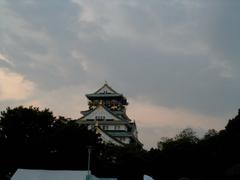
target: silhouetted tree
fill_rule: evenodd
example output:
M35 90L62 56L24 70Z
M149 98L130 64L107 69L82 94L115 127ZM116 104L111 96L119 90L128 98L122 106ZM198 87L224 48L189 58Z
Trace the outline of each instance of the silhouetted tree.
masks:
M235 118L229 120L228 123L225 128L227 132L236 133L240 133L240 108L237 115Z
M150 171L152 175L157 179L178 179L182 177L186 177L190 179L202 179L206 180L215 179L222 179L226 180L231 179L240 179L240 131L240 110L238 114L235 118L230 120L226 126L226 128L218 132L212 128L206 133L202 139L197 138L195 132L188 128L184 130L173 138L163 138L158 143L158 149L153 149L148 152L149 158L153 164Z
M57 118L53 116L53 113L47 109L41 110L35 107L30 107L28 108L20 106L12 109L8 108L4 111L1 112L0 127L0 153L1 157L0 162L0 169L4 172L9 169L20 168L31 168L54 169L87 169L87 147L91 145L96 148L95 153L96 155L98 152L98 146L101 146L101 141L98 135L94 132L88 130L85 126L81 126L75 121L62 117Z
M204 139L209 139L218 135L218 132L214 129L209 129L205 134L203 138Z

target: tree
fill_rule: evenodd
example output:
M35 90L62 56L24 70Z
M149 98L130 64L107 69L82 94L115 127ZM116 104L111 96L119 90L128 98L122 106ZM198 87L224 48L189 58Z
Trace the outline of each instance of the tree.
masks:
M197 136L196 137L196 132L194 131L190 128L187 128L183 130L178 134L176 135L174 139L177 141L188 143L193 143L193 144L198 142L199 140Z
M152 174L156 179L178 179L181 177L188 177L191 179L240 179L239 166L240 158L239 154L240 150L240 109L237 116L229 121L225 129L221 130L218 132L213 129L209 129L204 138L200 139L196 136L196 134L193 130L189 128L185 129L178 134L173 138L163 138L159 141L158 146L159 150L151 151L149 153L150 158L153 159ZM165 165L161 166L162 162ZM155 167L160 167L156 170Z
M207 139L214 137L218 135L218 132L214 129L209 129L205 134L203 138L204 139L206 140Z
M2 127L2 131L8 143L17 145L21 144L21 146L25 144L25 145L31 143L36 140L35 138L39 139L49 131L53 122L54 122L56 118L54 117L52 112L49 111L49 109L39 110L39 108L33 107L31 106L28 108L20 106L12 109L7 107L6 111L2 111L1 114L0 126Z
M48 131L51 127L51 125L55 119L52 113L47 109L40 111L39 108L31 107L27 108L20 106L12 109L7 107L6 111L2 111L0 117L0 155L1 153L0 174L1 178L7 178L12 175L19 166L26 160L31 159L31 154L34 153L33 149L38 150L38 152L41 152L41 146L45 146L42 143L43 139L47 139L46 135Z
M41 110L36 107L24 107L20 106L12 109L8 108L4 111L1 112L0 127L0 135L1 145L0 149L2 157L0 165L12 167L31 168L50 168L63 169L61 168L84 169L87 167L87 146L91 145L98 149L98 147L101 143L99 136L93 131L89 131L86 126L81 126L71 119L62 117L55 118L52 112L47 109ZM95 151L96 155L97 151Z
M159 150L163 150L170 146L172 146L170 145L174 143L174 139L173 138L163 137L161 139L157 144L157 146Z
M235 133L239 133L240 131L240 110L239 108L237 116L234 118L229 120L228 123L225 128L227 132Z

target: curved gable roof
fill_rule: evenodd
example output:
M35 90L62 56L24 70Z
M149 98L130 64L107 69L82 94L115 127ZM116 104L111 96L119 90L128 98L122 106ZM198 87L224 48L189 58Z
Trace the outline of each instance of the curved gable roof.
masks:
M81 118L79 119L82 120L92 119L95 120L96 118L97 117L104 117L104 119L108 119L120 121L124 120L120 118L111 112L107 110L104 106L100 104L100 105L95 108L95 109L91 111L87 114Z
M105 94L103 93L108 94L120 94L118 93L113 89L106 83L101 87L101 88L97 90L94 94Z

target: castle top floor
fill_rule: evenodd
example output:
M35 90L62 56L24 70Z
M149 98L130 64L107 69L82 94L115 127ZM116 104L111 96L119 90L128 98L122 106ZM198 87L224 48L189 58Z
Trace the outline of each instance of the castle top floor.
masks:
M124 106L128 105L127 99L121 94L117 92L113 89L105 82L105 84L99 89L95 92L90 94L86 94L86 97L89 99L90 103L94 103L97 104L101 103L105 104L120 105Z

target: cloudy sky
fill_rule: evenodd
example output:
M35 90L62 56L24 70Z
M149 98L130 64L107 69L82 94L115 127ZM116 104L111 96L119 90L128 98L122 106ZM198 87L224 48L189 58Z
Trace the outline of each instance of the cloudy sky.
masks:
M56 116L61 115L73 118L79 118L81 110L87 110L87 100L84 95L98 89L106 80L110 86L127 97L130 103L128 110L129 116L137 122L140 138L146 147L154 147L159 139L164 136L172 137L183 128L190 127L197 131L200 135L210 128L221 129L226 125L227 120L235 116L240 105L240 70L240 1L235 0L116 0L21 0L0 0L0 110L4 110L8 106L14 107L19 105L45 107L50 108Z

